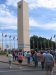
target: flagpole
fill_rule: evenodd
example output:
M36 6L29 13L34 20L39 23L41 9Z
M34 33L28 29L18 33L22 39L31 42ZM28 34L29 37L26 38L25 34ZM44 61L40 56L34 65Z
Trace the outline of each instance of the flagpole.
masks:
M33 50L34 48L34 38L33 40Z
M44 38L44 49L46 49L46 42Z
M13 37L14 45L14 50L15 48L15 37Z
M49 38L48 40L48 50L49 48Z
M9 36L10 46L10 51L11 49L11 35Z
M54 35L55 43L55 50L56 48L56 35Z
M7 35L5 33L5 48L6 50L7 40L6 39Z
M3 49L3 32L2 34L2 51Z
M37 41L37 51L38 49L38 39Z

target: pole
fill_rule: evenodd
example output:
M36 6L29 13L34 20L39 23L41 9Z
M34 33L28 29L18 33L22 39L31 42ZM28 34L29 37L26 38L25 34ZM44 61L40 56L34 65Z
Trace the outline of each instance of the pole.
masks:
M46 49L46 42L44 38L44 49Z
M2 34L2 51L3 49L3 32Z
M9 36L10 44L10 50L11 48L11 35Z
M54 35L55 45L55 50L56 48L56 35Z
M33 40L33 50L34 48L34 38Z
M48 40L48 50L49 48L49 38Z
M41 47L41 51L42 49L42 41L40 41Z
M7 40L6 39L7 35L5 35L5 50L6 48Z
M37 51L38 49L38 39L37 41Z
M15 48L15 37L13 37L14 43L14 50Z

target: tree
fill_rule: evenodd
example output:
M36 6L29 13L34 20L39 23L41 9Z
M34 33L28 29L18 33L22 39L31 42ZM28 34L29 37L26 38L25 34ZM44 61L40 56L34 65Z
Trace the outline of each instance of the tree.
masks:
M32 49L36 49L40 50L43 49L43 50L47 49L51 49L51 47L55 48L54 47L55 42L51 40L45 38L39 37L35 35L34 35L30 37L30 48Z

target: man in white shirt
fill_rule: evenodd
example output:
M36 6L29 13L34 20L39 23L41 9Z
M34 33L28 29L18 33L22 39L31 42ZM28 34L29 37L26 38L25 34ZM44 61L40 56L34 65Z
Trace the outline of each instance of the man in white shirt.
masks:
M12 64L13 58L12 54L9 52L8 57L9 64L9 68L12 68Z

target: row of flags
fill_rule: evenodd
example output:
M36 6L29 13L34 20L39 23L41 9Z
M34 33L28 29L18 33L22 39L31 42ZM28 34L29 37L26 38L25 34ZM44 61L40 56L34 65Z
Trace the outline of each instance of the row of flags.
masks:
M5 36L3 37L7 37L7 34L4 35L2 32L2 37ZM9 35L9 39L10 38L13 36ZM55 34L53 37L54 39L56 36ZM13 38L14 41L15 37L15 35ZM52 37L49 39L52 40ZM18 38L17 39L18 41Z
M53 38L56 38L56 35L54 35ZM52 37L49 39L52 40Z
M4 35L2 32L2 37L5 36L3 37L7 37L7 34ZM13 36L9 35L9 39L10 38ZM15 35L13 38L14 41L15 37ZM18 41L18 38L17 39Z

